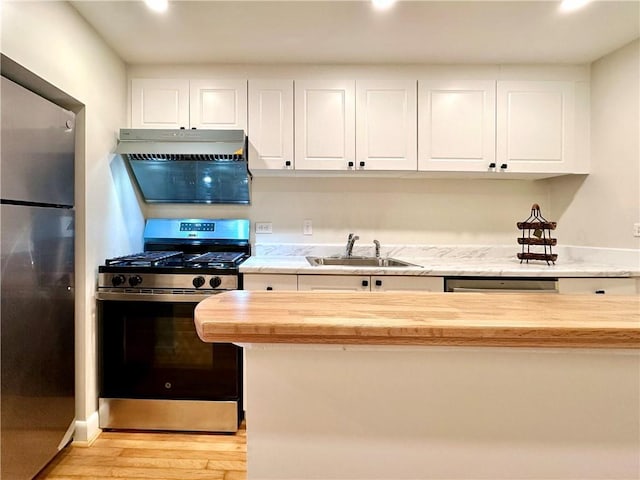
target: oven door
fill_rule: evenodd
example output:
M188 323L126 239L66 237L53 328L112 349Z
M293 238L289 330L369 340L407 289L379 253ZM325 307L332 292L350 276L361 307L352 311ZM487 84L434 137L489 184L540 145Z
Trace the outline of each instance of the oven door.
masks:
M168 417L185 416L186 409L201 405L209 407L216 403L234 411L235 417L231 422L235 431L242 416L242 348L226 343L204 343L197 335L194 324L195 302L98 300L99 349L99 382L101 405L101 427L182 430L213 430L230 431L226 428L201 428L202 420L196 420L194 426L166 423ZM136 419L114 422L113 417L124 417L113 410L123 404L131 406L126 416L146 417L142 423ZM158 420L148 420L152 406L163 406L158 412ZM208 410L193 415L198 416L222 415ZM105 399L111 399L109 408L105 408Z

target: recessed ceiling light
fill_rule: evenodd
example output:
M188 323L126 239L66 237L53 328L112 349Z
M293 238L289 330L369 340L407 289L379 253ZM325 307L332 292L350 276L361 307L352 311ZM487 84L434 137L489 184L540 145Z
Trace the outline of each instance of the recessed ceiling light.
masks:
M395 4L396 0L372 0L372 3L375 8L380 10L384 10L389 8Z
M145 4L151 9L157 12L163 12L167 10L168 8L168 0L144 0Z
M584 6L592 0L562 0L560 7L561 10L567 12L576 10Z

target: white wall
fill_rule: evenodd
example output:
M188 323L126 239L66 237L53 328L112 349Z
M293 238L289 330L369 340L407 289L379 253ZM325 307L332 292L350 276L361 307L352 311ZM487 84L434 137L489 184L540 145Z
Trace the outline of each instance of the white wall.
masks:
M126 123L126 107L127 89L125 65L103 42L67 2L46 2L2 1L2 37L0 45L2 53L41 78L78 100L76 152L76 407L77 425L76 440L82 441L97 433L96 345L95 292L98 265L108 256L127 252L140 247L143 218L122 165L109 153L115 148L118 129Z
M319 178L297 177L275 178L256 177L253 181L251 207L168 205L144 206L147 217L245 217L253 221L273 221L273 234L253 236L253 240L262 243L342 243L349 232L357 232L361 243L369 243L375 238L386 244L505 244L514 246L514 252L518 251L516 222L528 218L532 203L539 203L544 214L551 210L548 181L445 180L441 179ZM362 66L310 65L129 65L128 70L129 81L133 78L323 78L384 78L405 75L418 79L445 75L465 79L512 79L573 80L581 83L588 93L589 68L584 65L552 66L511 66L489 65L465 66L402 66L366 65ZM302 223L305 218L313 221L313 236L302 236Z
M552 210L559 224L558 231L566 243L583 246L636 249L640 248L640 239L632 236L632 224L640 221L640 39L595 61L591 67L591 174L585 178L558 178L550 181Z

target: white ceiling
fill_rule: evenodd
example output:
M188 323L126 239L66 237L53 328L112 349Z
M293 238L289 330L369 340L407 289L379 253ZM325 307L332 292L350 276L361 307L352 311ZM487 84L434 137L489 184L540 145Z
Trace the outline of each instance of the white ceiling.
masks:
M258 1L236 0L232 1L170 1L169 11L163 14L152 13L141 1L71 1L73 5L125 62L132 64L229 63L562 63L589 63L640 36L640 0L616 1L596 1L573 13L561 13L555 1L400 1L389 11L377 11L366 1Z

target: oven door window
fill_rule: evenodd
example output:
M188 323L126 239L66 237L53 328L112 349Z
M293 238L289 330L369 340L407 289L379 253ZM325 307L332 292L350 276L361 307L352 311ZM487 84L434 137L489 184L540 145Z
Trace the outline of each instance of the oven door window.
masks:
M221 400L237 401L241 395L242 349L230 343L203 343L197 335L193 318L195 303L101 301L99 305L100 349L100 396L107 398L131 398Z

